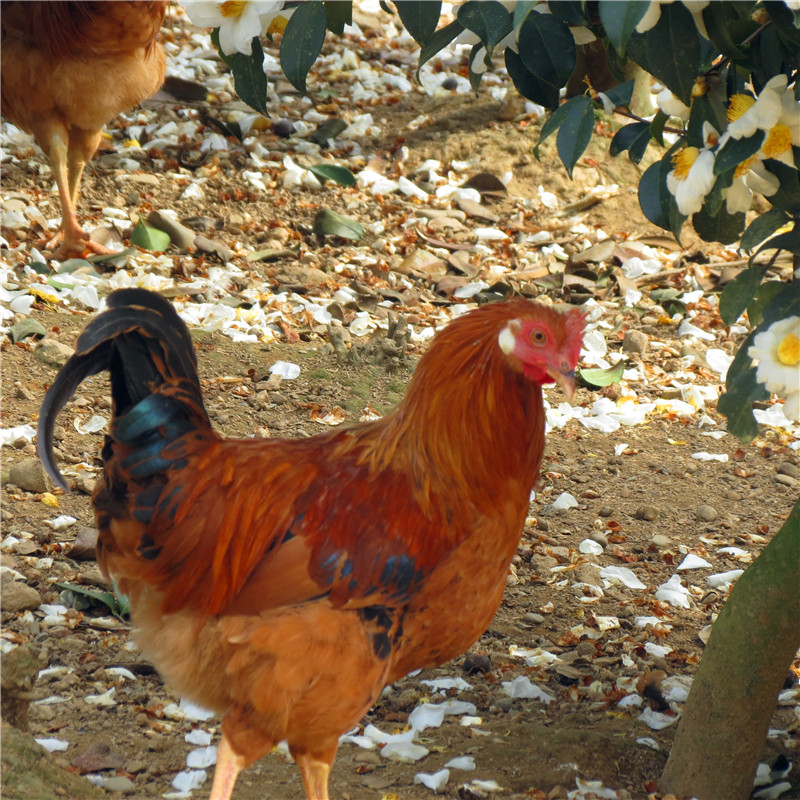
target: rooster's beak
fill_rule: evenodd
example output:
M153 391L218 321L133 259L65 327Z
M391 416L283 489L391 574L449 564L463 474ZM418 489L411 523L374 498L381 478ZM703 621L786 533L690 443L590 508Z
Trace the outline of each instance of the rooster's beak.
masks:
M574 369L567 372L564 372L555 368L548 368L546 372L562 390L566 396L567 400L571 400L575 391L575 373Z

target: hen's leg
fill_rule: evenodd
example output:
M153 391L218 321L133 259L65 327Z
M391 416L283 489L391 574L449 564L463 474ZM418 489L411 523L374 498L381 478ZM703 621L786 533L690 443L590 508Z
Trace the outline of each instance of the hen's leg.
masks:
M231 796L237 776L245 765L245 759L234 752L227 738L223 732L218 749L214 779L209 800L229 800Z
M303 784L308 800L329 800L328 789L328 779L336 753L338 741L333 746L315 753L306 752L302 753L292 751L292 754L300 770Z
M59 193L62 209L62 222L60 232L48 242L47 247L52 247L61 243L52 256L60 259L83 255L86 250L101 254L110 254L112 251L90 240L89 235L81 229L77 219L76 210L80 192L80 184L85 164L95 151L100 140L101 131L85 131L73 129L69 133L59 126L58 130L52 130L47 140L48 151Z

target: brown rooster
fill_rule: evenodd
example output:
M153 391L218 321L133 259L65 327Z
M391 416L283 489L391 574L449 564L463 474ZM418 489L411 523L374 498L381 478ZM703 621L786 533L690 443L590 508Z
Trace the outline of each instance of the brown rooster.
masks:
M147 2L3 2L0 23L2 94L2 114L22 129L32 134L51 161L62 208L61 230L45 246L50 249L58 247L52 256L61 259L90 252L106 254L113 252L91 240L78 223L76 213L83 169L98 147L104 124L149 96L161 86L165 72L165 52L156 39L165 12L166 0Z
M39 420L39 453L50 475L67 488L54 462L51 440L56 415L87 375L110 370L114 417L102 452L106 472L94 495L100 565L130 601L140 647L177 691L224 716L212 800L228 800L238 772L287 739L310 800L328 799L328 777L341 734L358 723L384 687L414 669L443 663L467 649L485 630L501 601L509 565L519 541L545 443L541 384L557 381L570 396L585 323L578 309L562 312L520 299L489 305L456 319L439 334L420 361L402 404L385 418L301 440L225 440L213 431L203 403L192 343L186 327L166 300L143 289L122 289L108 296L108 309L88 325L45 398Z

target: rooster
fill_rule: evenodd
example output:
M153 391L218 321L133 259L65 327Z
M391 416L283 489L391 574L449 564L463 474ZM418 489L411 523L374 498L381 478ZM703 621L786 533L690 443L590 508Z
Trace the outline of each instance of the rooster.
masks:
M3 2L0 23L2 94L2 115L33 136L51 161L62 208L61 230L45 246L58 249L51 255L60 259L92 253L107 254L113 252L90 239L78 223L76 213L83 169L98 147L104 125L123 111L133 107L159 89L165 74L165 50L156 40L165 12L166 0L149 2Z
M466 650L487 627L501 601L509 565L521 535L545 442L541 384L557 382L571 397L585 322L580 310L559 311L521 299L491 304L459 317L441 331L420 361L400 407L384 417L302 440L225 440L213 431L204 405L189 332L168 301L142 289L121 289L107 296L108 309L88 325L44 398L39 421L39 454L50 476L66 489L53 457L52 436L56 416L85 377L109 369L114 415L102 452L105 470L92 499L99 533L98 559L103 570L129 598L140 647L177 691L224 716L211 800L228 800L238 772L287 739L309 800L327 800L329 774L341 734L356 725L384 687L415 669L443 663Z

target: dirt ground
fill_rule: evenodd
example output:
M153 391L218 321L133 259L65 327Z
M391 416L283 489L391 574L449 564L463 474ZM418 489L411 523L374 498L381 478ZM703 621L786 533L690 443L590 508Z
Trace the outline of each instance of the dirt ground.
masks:
M350 743L342 744L331 780L332 797L358 800L429 798L432 790L413 781L418 772L434 773L455 757L473 755L475 771L453 770L441 797L486 797L472 780L496 781L503 797L564 798L581 781L600 781L621 798L643 799L653 792L673 740L675 725L656 731L639 719L642 708L617 705L639 680L659 669L672 679L693 675L704 650L700 634L719 612L727 590L708 587L707 576L747 566L781 526L798 494L798 454L788 433L768 427L747 447L730 436L709 439L694 417L663 412L609 434L588 429L575 420L548 433L542 476L509 578L504 601L489 629L463 658L404 679L388 689L363 721L391 733L405 729L409 713L424 699L440 703L447 696L474 704L479 722L467 727L456 714L419 735L429 754L416 763L398 763ZM108 630L108 608L97 602L53 624L41 610L3 610L4 639L33 646L46 673L33 686L29 718L30 733L70 743L45 761L73 772L116 777L127 796L144 798L164 795L193 747L183 737L194 727L217 732L219 721L172 720L164 709L178 699L131 645L131 631L124 621ZM616 242L647 241L675 254L678 248L642 218L636 198L638 166L608 156L601 137L569 180L547 145L541 162L531 154L540 122L513 115L484 92L480 97L390 96L370 109L382 128L364 156L340 159L355 171L372 158L390 164L400 142L408 148L408 171L428 159L473 161L472 172L514 173L506 195L490 201L499 228L552 229L569 254L575 251L566 219L540 208L520 223L520 198L536 198L540 186L558 195L564 205L581 200L593 186L618 184L611 197L574 213L590 231L603 231ZM359 361L336 354L323 328L310 324L273 343L235 343L220 333L194 331L206 401L215 427L226 436L305 437L323 429L314 419L332 411L356 422L367 406L380 414L399 402L425 343L411 343L403 360L375 361L368 346ZM388 276L401 260L380 256L375 270L349 260L353 247L311 233L320 201L313 190L274 188L267 200L243 187L235 147L209 164L204 198L189 201L176 181L141 184L134 193L119 170L105 168L102 155L87 169L81 218L96 217L99 207L173 209L180 219L205 218L208 232L229 247L235 241L252 249L281 243L300 246L326 280L307 286L292 254L257 263L233 258L241 273L229 282L232 297L252 285L293 286L310 297L329 298L337 286L358 282L379 293L395 287ZM93 526L89 475L73 494L56 493L57 509L41 491L26 491L9 482L9 467L33 455L33 444L3 447L2 531L23 543L5 547L1 561L38 592L42 603L63 603L62 584L107 588L94 560L77 557L72 544ZM698 385L719 385L719 377L698 362L686 367L687 346L673 322L626 305L608 294L608 351L619 352L625 332L635 329L668 346L629 356L652 380L630 384L640 398L676 397L672 374L684 369ZM39 403L56 370L37 359L31 337L14 344L6 337L2 353L2 428L36 423ZM102 433L78 434L72 420L108 414L108 388L103 375L88 379L60 417L56 438L60 464L98 464ZM303 797L298 771L277 751L241 775L233 795L238 800ZM4 798L87 797L51 772L38 785L29 778L45 767L3 748ZM396 195L370 198L338 190L338 211L394 229L416 208L411 200ZM788 797L800 797L797 699L777 708L764 758L785 753L794 765ZM39 175L35 158L3 165L3 197L20 194L50 203L46 216L59 214L46 175ZM85 309L40 301L29 312L51 338L71 346L90 315ZM414 286L394 307L413 321L453 304L434 279L415 275ZM697 267L719 255L687 234L676 268L661 285L688 288ZM691 592L688 609L655 600L655 588L669 580L688 553L704 557L711 567L678 573ZM301 374L264 399L255 388L277 359L299 364ZM647 587L641 591L615 583L594 598L587 586L602 586L600 568L628 566ZM560 300L581 301L558 281L509 280L510 287ZM525 675L555 698L551 703L508 696L503 684ZM699 303L720 348L731 354L744 336L725 332L712 306ZM172 277L182 280L212 264L172 252ZM615 390L582 387L572 403L589 407L600 397L618 398ZM427 229L428 237L462 243L472 227L489 224L469 217L464 234ZM292 148L267 130L260 141L279 159ZM526 664L512 646L551 653L559 659ZM456 678L470 686L436 692L425 680ZM578 506L561 512L548 508L563 491L575 496ZM72 527L56 531L45 523L60 514L78 518ZM85 698L116 690L109 706L90 705ZM165 121L175 118L176 103L164 103L154 112ZM725 423L710 400L704 411L722 431ZM141 174L157 175L152 153L141 160ZM408 122L426 114L432 121L419 131L408 131ZM727 461L692 459L701 450L729 456ZM601 553L581 552L580 543L594 536ZM637 619L658 617L660 624L641 627ZM546 394L554 406L564 399L552 388ZM670 714L668 702L643 701ZM192 797L208 797L210 779ZM12 244L36 233L13 232ZM127 666L133 679L108 671Z

